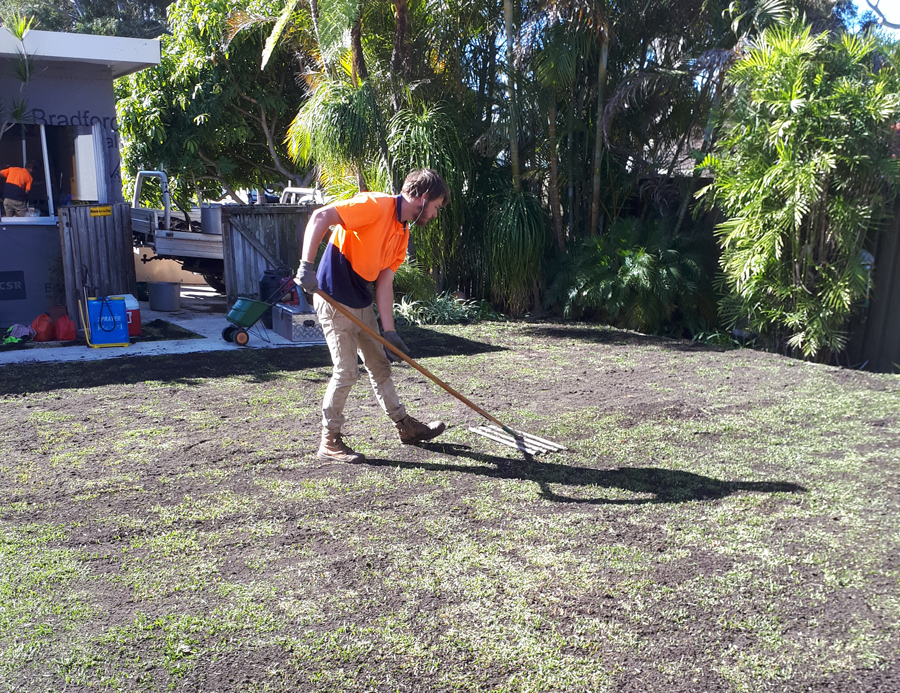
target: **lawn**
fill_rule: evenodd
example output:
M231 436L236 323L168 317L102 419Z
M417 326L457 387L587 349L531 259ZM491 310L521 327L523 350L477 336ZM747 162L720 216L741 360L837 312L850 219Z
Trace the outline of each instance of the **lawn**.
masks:
M726 350L578 324L542 322L400 329L420 363L506 424L565 445L566 452L529 457L468 431L483 419L406 365L395 369L398 391L415 417L449 421L449 431L429 445L401 446L363 376L348 403L347 438L368 460L354 466L317 461L320 403L331 369L325 347L180 355L80 363L0 366L0 681L8 691L893 691L900 690L900 378L811 364L750 350Z

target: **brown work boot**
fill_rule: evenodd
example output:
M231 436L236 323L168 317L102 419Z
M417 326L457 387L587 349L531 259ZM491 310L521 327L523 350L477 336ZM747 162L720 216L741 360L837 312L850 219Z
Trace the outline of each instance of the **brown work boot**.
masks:
M361 462L365 460L365 455L354 451L343 442L341 433L329 431L323 428L321 443L318 450L317 456L319 460L325 461L349 463Z
M431 422L426 425L408 415L395 423L401 442L405 444L415 444L433 439L439 435L445 430L446 426L445 422L437 421Z

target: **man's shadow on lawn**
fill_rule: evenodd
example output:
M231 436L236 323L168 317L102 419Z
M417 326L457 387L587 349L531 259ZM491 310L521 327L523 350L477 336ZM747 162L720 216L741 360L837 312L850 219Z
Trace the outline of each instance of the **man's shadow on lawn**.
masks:
M650 467L621 468L606 470L543 462L526 453L521 453L524 459L519 461L474 452L466 445L443 443L427 443L419 446L425 449L453 457L466 457L485 464L493 464L496 468L431 462L405 462L393 460L368 459L361 464L408 469L464 473L478 476L531 481L539 485L541 498L555 502L606 505L630 505L660 503L677 503L719 499L740 491L763 493L806 492L806 488L795 483L776 481L726 481L689 472ZM645 496L633 499L579 498L558 494L552 490L551 485L576 486L586 488L617 489Z

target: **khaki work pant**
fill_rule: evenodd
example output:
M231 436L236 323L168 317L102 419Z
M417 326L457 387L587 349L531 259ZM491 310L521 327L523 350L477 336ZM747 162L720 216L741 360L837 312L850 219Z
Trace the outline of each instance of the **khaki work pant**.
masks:
M379 404L392 421L398 421L406 416L406 410L400 402L391 377L391 367L382 345L317 295L313 295L313 305L318 316L333 361L333 373L326 390L322 409L323 415L322 424L325 429L339 434L345 421L343 410L350 391L359 378L358 353L368 371L371 384ZM373 305L358 310L344 306L348 311L377 333L378 331Z
M26 202L7 198L3 200L3 205L4 215L10 217L24 217L26 214L27 206Z

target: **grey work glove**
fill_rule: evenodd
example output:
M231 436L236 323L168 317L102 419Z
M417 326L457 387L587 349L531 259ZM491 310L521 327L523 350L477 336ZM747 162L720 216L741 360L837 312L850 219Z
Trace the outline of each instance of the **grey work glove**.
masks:
M407 346L395 331L392 330L383 332L383 338L405 354L409 355L409 350ZM395 363L403 360L393 352L385 347L385 353L390 362Z
M313 295L319 288L318 280L313 263L306 261L301 261L300 266L295 277L295 281L302 289L306 294Z

